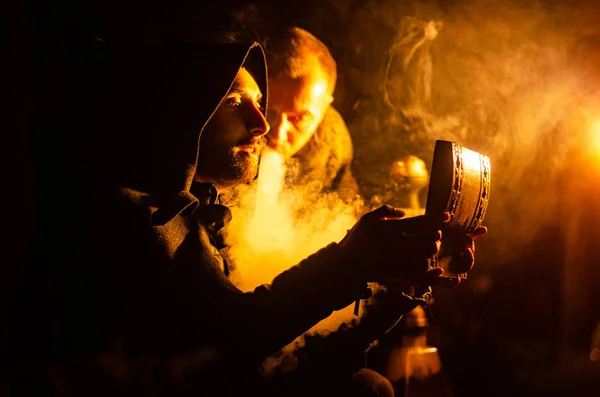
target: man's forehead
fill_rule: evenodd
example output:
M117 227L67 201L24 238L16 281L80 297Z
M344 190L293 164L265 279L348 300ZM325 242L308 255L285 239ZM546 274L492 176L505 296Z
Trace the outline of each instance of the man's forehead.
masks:
M234 81L231 87L230 92L246 93L254 96L258 96L262 95L261 91L256 81L249 71L243 66L238 72Z
M270 80L270 99L273 106L302 111L310 107L316 102L328 94L327 89L327 81L325 77L317 74L309 74L294 78L286 76L277 77Z

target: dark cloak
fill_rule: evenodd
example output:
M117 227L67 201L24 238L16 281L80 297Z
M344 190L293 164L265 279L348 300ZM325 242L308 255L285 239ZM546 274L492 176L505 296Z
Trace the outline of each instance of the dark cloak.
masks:
M81 81L73 91L78 97L73 118L75 150L70 153L73 169L59 177L74 179L58 211L40 224L35 254L23 288L10 343L16 373L50 375L50 387L78 395L146 394L148 387L158 394L221 390L260 382L259 369L261 361L284 346L329 314L365 295L365 281L351 275L337 277L345 270L337 244L328 246L252 292L244 294L229 281L213 235L227 220L228 210L216 203L216 191L212 185L192 184L202 130L228 90L242 64L253 74L262 92L266 94L266 68L261 47L256 44L203 45L192 43L138 44L113 44L96 41L81 51ZM226 375L235 378L235 383L220 383Z

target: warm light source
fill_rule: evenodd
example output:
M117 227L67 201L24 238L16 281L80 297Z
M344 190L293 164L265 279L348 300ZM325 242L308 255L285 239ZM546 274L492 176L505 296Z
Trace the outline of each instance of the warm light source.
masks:
M595 120L590 124L590 126L589 131L591 140L590 144L590 148L596 153L600 155L600 118Z
M314 97L320 97L326 93L327 85L325 81L320 81L313 85L313 86L311 90Z

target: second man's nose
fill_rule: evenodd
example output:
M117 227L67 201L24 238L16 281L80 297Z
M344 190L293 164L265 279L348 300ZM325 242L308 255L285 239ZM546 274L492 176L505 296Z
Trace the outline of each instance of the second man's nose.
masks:
M285 114L280 114L275 119L271 118L272 127L267 136L267 142L268 146L274 149L277 149L283 146L287 141L288 132L289 128L289 122Z

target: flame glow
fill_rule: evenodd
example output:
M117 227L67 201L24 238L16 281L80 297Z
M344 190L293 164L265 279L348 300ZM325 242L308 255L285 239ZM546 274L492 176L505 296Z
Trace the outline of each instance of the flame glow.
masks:
M315 84L312 88L312 95L315 97L320 97L326 93L327 85L326 81L320 81L319 83Z
M600 118L595 120L591 123L589 130L590 134L590 146L594 153L596 153L599 157L600 155Z
M265 151L262 156L259 177L255 187L241 186L238 193L239 205L230 205L233 215L233 220L227 230L227 239L231 245L230 253L235 265L235 271L230 278L242 291L250 291L263 284L271 283L276 276L332 242L340 241L357 220L355 207L340 200L336 194L322 194L315 198L315 194L308 186L291 189L284 188L287 168L281 154L271 151ZM341 324L357 320L352 305L335 312L310 329L306 334L325 334L337 330ZM281 351L293 362L293 351L304 343L302 335ZM265 373L282 364L274 355L265 362ZM307 214L301 217L304 210Z
M241 198L240 205L232 206L233 219L228 231L228 240L231 244L231 254L236 266L236 280L239 288L245 291L250 291L260 285L269 283L279 274L330 243L340 241L357 220L354 207L341 201L335 194L325 195L315 198L315 194L306 187L299 187L293 190L284 189L284 183L286 168L283 157L278 152L266 151L262 156L259 177L255 188L244 187L238 192ZM343 321L355 318L350 309L340 316L334 314L335 320L324 321L325 328L332 330L338 327ZM299 216L305 210L307 216Z

